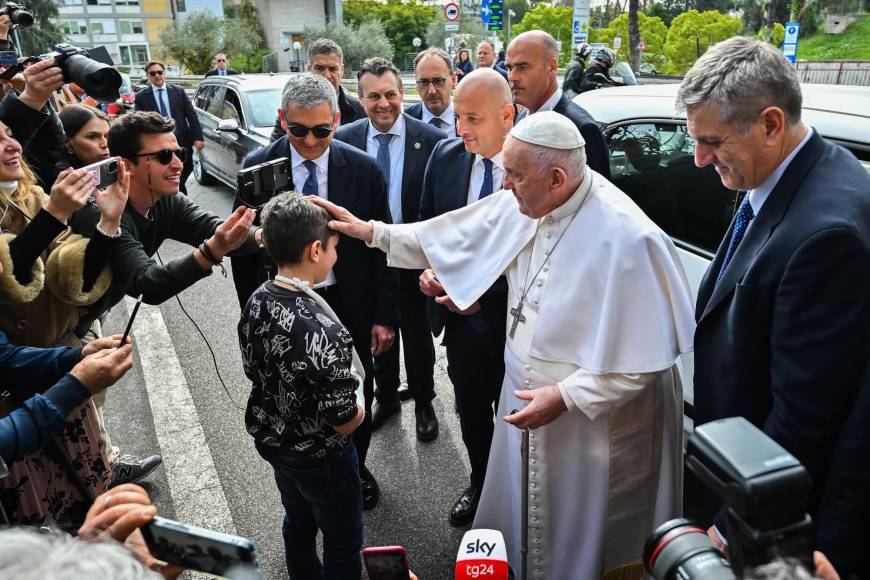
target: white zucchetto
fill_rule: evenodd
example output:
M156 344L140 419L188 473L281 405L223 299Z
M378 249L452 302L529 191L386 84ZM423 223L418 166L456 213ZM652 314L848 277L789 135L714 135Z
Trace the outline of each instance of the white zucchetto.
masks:
M515 138L531 144L558 149L569 150L584 147L585 141L577 128L570 119L559 113L552 111L544 111L528 115L513 127L509 134Z

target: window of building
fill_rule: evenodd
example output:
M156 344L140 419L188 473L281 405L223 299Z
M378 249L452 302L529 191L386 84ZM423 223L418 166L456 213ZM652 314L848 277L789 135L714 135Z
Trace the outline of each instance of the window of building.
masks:
M92 34L116 34L116 26L114 20L106 19L97 20L95 19L91 19L90 24Z
M120 64L128 66L135 65L143 65L149 63L149 59L147 46L139 45L119 45Z
M115 4L121 6L139 6L139 0L115 0Z
M279 41L281 45L288 46L291 44L292 40L292 33L288 32L282 32Z
M694 160L695 139L688 135L685 124L649 122L624 125L607 130L606 134L611 156L610 164L613 183L630 196L647 215L671 237L708 253L715 253L728 227L734 211L735 193L725 188L712 165L702 168L695 167Z
M78 6L82 5L82 0L57 0L59 6L63 7L64 6Z
M91 6L104 5L110 5L112 4L112 0L87 0L87 5Z
M63 34L67 36L78 35L87 35L87 25L85 20L62 20L60 23L60 28Z
M119 20L119 26L121 34L144 34L144 29L143 24L141 20Z
M178 12L186 12L186 0L175 0L176 2L176 7Z

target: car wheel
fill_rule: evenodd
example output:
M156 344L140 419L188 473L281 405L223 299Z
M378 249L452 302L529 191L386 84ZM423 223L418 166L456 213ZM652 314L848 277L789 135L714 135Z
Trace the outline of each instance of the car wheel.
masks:
M215 184L216 182L215 178L206 172L200 150L195 149L193 152L192 162L193 166L193 173L196 180L200 185L206 186Z

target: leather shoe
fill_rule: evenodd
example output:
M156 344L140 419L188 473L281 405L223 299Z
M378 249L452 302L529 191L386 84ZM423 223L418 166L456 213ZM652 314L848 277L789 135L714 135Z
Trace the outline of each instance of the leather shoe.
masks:
M412 396L407 382L402 382L398 388L397 393L400 401L405 401L409 400Z
M380 493L379 486L374 477L365 465L361 465L359 469L364 510L371 510L376 506L379 500Z
M376 401L373 406L372 413L372 430L375 430L380 427L391 417L400 411L401 407L401 403L397 400L389 403L381 403Z
M433 440L438 436L439 430L439 423L433 406L431 402L425 403L418 403L415 408L416 422L416 435L418 440L422 442L428 442Z
M459 528L472 522L476 513L480 497L480 490L474 487L468 487L462 494L452 507L449 518L452 525Z

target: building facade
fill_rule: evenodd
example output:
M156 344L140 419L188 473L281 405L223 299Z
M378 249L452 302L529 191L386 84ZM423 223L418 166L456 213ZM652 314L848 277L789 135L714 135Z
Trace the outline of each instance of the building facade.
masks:
M277 61L277 71L288 71L305 62L307 53L305 46L306 42L303 32L306 27L322 27L328 23L342 22L342 9L341 0L255 0L260 22L265 34L268 47L272 50ZM299 49L294 49L294 43L298 43Z

